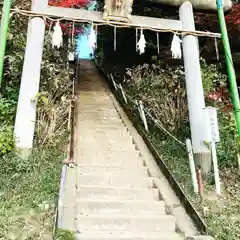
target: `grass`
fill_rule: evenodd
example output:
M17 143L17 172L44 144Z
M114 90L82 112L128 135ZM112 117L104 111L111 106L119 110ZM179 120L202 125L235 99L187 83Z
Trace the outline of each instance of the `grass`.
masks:
M58 240L75 240L75 237L73 233L69 231L61 229L58 229L56 232L55 239Z
M0 207L0 226L1 230L0 235L0 239L8 240L13 239L39 239L43 240L52 239L53 233L53 227L59 182L60 171L64 155L62 149L65 149L66 139L63 135L62 144L58 149L49 147L48 149L40 150L36 149L31 156L27 160L20 159L16 156L6 156L3 158L5 162L1 170Z

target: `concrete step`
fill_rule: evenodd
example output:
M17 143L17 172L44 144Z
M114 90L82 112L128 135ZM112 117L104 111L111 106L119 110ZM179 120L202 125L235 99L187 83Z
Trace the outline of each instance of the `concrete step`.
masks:
M79 110L77 114L77 118L81 120L82 119L86 119L90 120L89 117L92 117L92 119L102 117L102 119L115 120L119 119L120 120L121 120L118 114L119 113L107 111L102 111L88 112L84 110L80 109Z
M82 153L81 150L77 149L76 150L76 155L78 159L78 164L92 164L96 165L97 164L101 165L114 166L114 167L119 166L123 166L127 167L132 168L132 171L134 171L135 167L138 166L144 165L144 160L139 157L135 155L126 156L126 153L119 153L119 155L124 156L126 157L124 158L120 158L117 156L113 154L113 155L99 155L91 153Z
M109 187L118 187L137 188L153 188L153 180L149 177L132 177L128 176L127 178L124 174L124 176L105 176L99 173L97 174L99 175L87 174L80 174L80 176L78 176L78 184L80 184L86 186L90 185L94 186Z
M96 109L102 109L102 108L106 109L111 110L113 109L113 105L112 102L109 102L109 99L107 103L106 100L101 100L101 99L97 101L93 99L84 98L80 98L82 99L79 99L79 101L77 105L78 107L78 109L89 109L87 108Z
M124 137L122 136L117 138L121 140L120 141L115 138L107 136L102 137L99 133L98 135L92 136L94 135L85 135L86 137L82 136L84 135L76 136L76 138L82 143L78 145L80 145L85 147L86 148L92 148L92 146L93 146L98 149L98 147L100 147L104 149L108 148L112 149L135 150L137 146L133 143L133 141L132 137Z
M98 108L93 106L91 107L84 105L86 106L79 107L79 108L82 112L79 113L82 114L90 114L88 115L95 114L100 114L111 115L115 115L119 117L119 115L117 111L115 110L113 106L111 107L113 108L103 108L105 107Z
M90 126L96 128L105 128L103 129L110 128L116 129L120 128L124 128L125 127L121 119L117 118L108 117L102 116L85 116L81 115L81 117L79 117L78 123L86 127L86 126Z
M112 102L109 95L105 92L101 91L95 92L92 91L92 89L86 90L88 89L84 90L83 89L79 91L85 91L84 95L82 94L80 94L79 99L81 104L81 101L93 103L101 103L99 102L105 103L110 105L110 102L112 105Z
M160 231L169 232L174 232L176 229L176 221L175 217L170 215L142 217L129 215L121 217L112 215L103 217L98 215L96 216L91 215L86 217L82 216L77 216L77 228L79 232L84 232L84 230L90 230L94 231L99 230L108 230L115 231L113 230L132 231L144 231L149 232L147 231L162 232Z
M96 129L96 132L93 132L90 128L89 130L83 129L82 129L75 133L75 135L78 139L82 139L82 141L84 141L84 137L85 135L88 140L92 138L93 139L104 142L114 141L118 140L120 144L120 142L124 142L133 144L133 139L130 134L131 133L125 132L126 133L122 132L123 133L113 130L115 129L109 129L108 133L106 130L104 133L103 129Z
M80 109L81 109L86 112L99 112L104 111L115 112L117 113L116 109L115 109L113 104L108 101L112 101L111 100L107 100L106 103L100 102L102 103L98 102L94 103L96 104L88 104L88 102L82 103L81 103L78 105Z
M82 148L81 151L77 151L82 155L85 155L91 157L102 158L112 158L116 159L116 158L121 161L124 161L128 159L140 159L140 152L136 150L130 149L129 150L125 149L118 148L114 149L105 149L101 148L95 149L91 148ZM80 148L77 149L80 150ZM81 146L81 143L80 144Z
M87 90L80 93L82 95L87 95L89 93L93 94L97 94L98 92L103 94L103 93L107 94L106 87L104 84L98 84L97 82L93 82L90 84L86 82L82 82L79 87L79 89L85 90Z
M92 146L97 149L100 148L104 151L108 149L111 150L128 151L138 151L136 148L136 147L132 142L131 140L123 142L118 146L117 144L109 142L110 141L104 141L101 143L98 139L94 138L91 140L87 140L86 142L86 139L81 141L81 139L78 140L81 142L77 147L81 150L82 149L87 149L92 150Z
M103 152L107 151L124 152L137 151L134 145L132 144L120 146L119 147L116 145L104 143L103 144L99 143L94 143L94 141L89 141L91 142L81 142L78 147L79 151L79 152L86 151L91 151L92 149L93 143L94 145L94 147L98 149L100 147Z
M80 122L79 127L82 134L79 135L88 134L96 134L111 135L115 134L117 136L115 137L122 136L131 136L129 131L124 126L124 124L122 124L120 128L116 127L117 128L110 128L107 132L105 128L100 128L104 125L99 123L98 128L96 124L95 126L96 128L92 128L92 126L90 125L85 125ZM117 138L116 140L118 140Z
M108 119L120 119L118 114L117 112L105 111L104 110L100 111L93 111L89 112L84 110L80 108L78 113L78 117L81 119L82 118L86 118L91 116L94 117L100 117L100 115L103 119L104 118L108 117Z
M125 166L113 167L115 166L101 165L97 164L93 165L85 164L80 164L77 169L79 174L100 174L106 176L123 176L121 175L128 176L149 176L147 167L146 167L139 165L134 168L134 172L132 169Z
M103 148L107 146L109 147L113 147L113 149L127 149L131 150L132 149L136 149L137 146L133 143L133 138L129 135L126 132L124 137L124 135L118 135L118 133L114 134L109 129L109 133L101 134L101 132L97 132L92 134L92 130L89 131L90 134L86 134L89 133L85 129L83 133L80 129L79 133L75 133L76 139L77 139L87 148L91 147L88 145L91 144L96 144L96 146L100 145Z
M79 113L78 121L81 123L83 121L87 123L88 120L90 122L87 124L94 124L96 122L98 124L106 124L111 125L116 124L116 125L120 123L123 124L123 123L117 114L116 115L104 114L93 114Z
M108 149L112 150L111 149L115 150L116 149L124 151L131 151L136 150L136 146L137 145L133 144L131 137L129 140L130 141L119 142L118 140L104 139L104 141L98 141L100 140L95 138L87 136L85 137L80 137L81 144L77 147L81 149L83 148L86 149L92 149L92 145L93 146L97 148L99 147L103 149L103 150Z
M160 216L165 214L165 203L162 201L138 201L140 200L132 201L125 201L113 200L109 201L108 199L104 200L98 199L99 200L91 199L81 199L77 201L77 213L78 215L87 216L94 214L109 216L113 215L116 216L124 216L128 215L135 216Z
M112 110L114 109L116 111L110 98L108 97L101 98L97 97L97 99L93 97L79 97L79 100L83 100L78 102L78 107L87 110L92 110L92 109L96 110L103 109L108 110ZM84 99L84 103L83 101Z
M84 134L92 134L90 133L97 135L101 134L103 135L114 136L117 138L120 136L124 136L131 137L131 136L129 132L125 130L125 131L123 130L124 126L123 123L119 123L118 125L114 124L110 124L106 122L108 121L104 119L105 123L98 123L102 120L98 119L100 120L95 120L95 123L90 123L89 125L89 121L84 121L84 123L80 122L78 123L82 125L78 126L81 128L81 132ZM92 129L86 129L88 125ZM92 130L95 129L95 132ZM121 130L123 131L120 131Z
M84 114L79 114L78 120L80 124L81 123L83 122L90 125L91 124L105 124L110 125L110 126L115 124L115 125L119 126L119 124L123 125L122 127L124 126L123 123L119 117L120 116L106 115L101 114L97 115L92 115L94 114L89 115L82 113Z
M79 185L77 191L78 199L83 198L109 199L110 200L114 199L121 200L145 200L143 201L152 200L159 200L160 198L159 193L157 189L139 188L134 188L110 187L90 186Z
M93 89L88 89L90 90L86 90L86 91L81 93L81 91L79 96L80 98L83 97L81 98L91 99L100 100L105 99L103 100L109 99L110 101L110 97L108 93L109 92L103 91L93 91ZM101 86L100 88L102 88Z
M178 234L173 232L145 232L139 231L135 232L115 231L117 230L111 231L88 231L88 230L83 232L76 235L76 239L79 240L183 240L184 238Z
M96 132L104 132L105 130L105 135L116 132L116 131L124 128L124 124L121 122L114 122L115 120L114 121L100 118L99 119L95 118L96 119L83 119L79 120L79 124L81 129L84 128L85 132L88 132L89 130L85 128L88 126L92 127L91 128L96 130ZM119 135L124 135L124 133L116 133ZM128 135L129 136L130 136L129 132ZM126 136L126 133L125 134Z

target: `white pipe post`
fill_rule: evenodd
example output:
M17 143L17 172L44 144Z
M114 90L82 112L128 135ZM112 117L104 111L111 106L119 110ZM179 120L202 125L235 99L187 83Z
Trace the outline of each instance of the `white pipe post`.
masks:
M114 79L112 74L110 74L110 78L114 86L115 90L117 90L117 87Z
M215 141L212 141L211 144L212 157L214 172L215 184L217 196L218 194L220 197L221 193L220 181L219 172L217 159L216 146Z
M35 99L39 89L41 66L43 50L45 29L45 23L43 19L39 17L33 17L29 22L28 27L27 40L23 68L20 88L19 97L16 116L14 133L16 138L16 145L22 152L23 156L28 156L33 146L33 140L35 128L36 112L36 103ZM33 0L32 3L32 11L43 11L48 4L48 0Z
M201 76L200 62L199 58L198 37L188 34L182 36L182 42L184 62L186 84L188 105L191 135L194 158L197 164L201 165L201 169L205 177L210 172L211 168L211 153L207 146L204 143L207 134L206 129L206 121L204 117L203 110L205 107L204 94ZM192 5L190 1L185 1L181 6L179 12L180 19L184 30L194 31L195 27L193 11Z
M238 166L239 171L240 169L240 154L238 152L237 156Z
M142 115L139 104L138 100L135 100L136 105L141 119L142 121Z
M119 87L120 89L125 102L127 105L127 99L124 91L121 84L119 84Z
M192 179L194 193L198 194L198 185L197 181L196 170L194 160L192 149L191 141L190 139L186 139L186 143L188 154L189 159L189 163Z
M144 126L146 130L147 132L148 130L148 126L145 113L144 111L144 107L142 101L139 101L139 109L141 118L143 122Z

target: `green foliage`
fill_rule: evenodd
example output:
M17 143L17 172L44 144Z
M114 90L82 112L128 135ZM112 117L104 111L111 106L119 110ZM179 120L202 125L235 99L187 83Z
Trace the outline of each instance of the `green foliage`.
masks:
M0 172L1 176L0 183L0 229L1 227L0 239L9 239L9 236L15 236L11 239L51 239L53 223L53 218L55 210L56 196L59 183L59 175L62 159L62 152L58 149L49 146L49 147L43 150L36 149L28 159L22 159L14 154L10 155L4 155L1 161L1 167ZM61 138L62 144L59 148L64 149L66 142L66 138ZM43 235L47 238L42 238Z
M237 132L235 118L234 114L232 110L226 110L226 106L230 104L231 102L228 92L227 85L227 76L223 74L219 71L217 66L212 64L207 64L205 60L201 59L201 65L203 85L206 97L212 93L217 93L221 97L221 101L215 100L207 99L207 103L211 106L217 107L218 111L218 117L220 136L220 143L217 144L217 151L220 167L235 167L237 164L236 158L239 151L239 145L237 139ZM222 92L219 91L222 89Z
M152 114L157 118L155 119L160 119L164 126L171 131L176 133L180 130L182 126L185 122L187 113L187 103L185 86L184 79L184 70L180 67L173 69L163 69L160 62L155 62L150 66L146 64L139 66L135 67L131 72L129 70L128 74L132 77L126 82L131 89L134 99L142 100L146 108L150 110Z
M75 237L73 233L69 231L61 229L58 229L56 233L55 239L58 240L75 240Z
M0 157L1 157L5 154L12 152L15 148L15 144L13 136L13 128L10 126L3 126L1 127L0 128Z
M12 124L14 116L16 109L16 101L9 99L11 98L7 99L5 98L0 96L0 119L1 125Z
M218 66L207 64L205 60L201 59L202 71L202 77L205 94L205 98L208 105L217 107L221 141L217 145L217 151L220 168L220 172L222 192L222 198L216 198L216 200L212 200L215 191L214 186L210 186L205 183L205 199L202 203L199 197L192 194L192 185L189 177L191 174L187 163L188 159L186 148L178 143L170 136L155 126L151 119L148 119L149 129L148 134L165 163L196 208L205 219L209 228L209 232L217 239L222 240L226 240L230 239L235 240L239 239L240 235L239 228L239 196L238 192L239 188L239 171L232 168L237 163L236 158L239 148L239 139L237 136L235 120L233 112L225 109L231 102L228 95L227 82L227 77L218 70ZM164 95L167 99L176 99L174 94L181 95L177 85L181 88L185 88L184 84L180 85L182 74L179 70L159 69L154 73L156 67L152 68L149 65L136 67L133 71L127 71L130 78L125 86L129 95L135 99L143 99L146 107L152 111L156 107L159 112L168 112L167 108L161 106L166 106L164 103ZM182 123L181 128L178 132L176 128L171 128L171 124L167 122L167 114L157 118L161 120L166 128L179 139L183 141L190 136L187 112L185 112L185 119ZM220 93L221 101L210 99L209 95L215 93ZM135 114L137 117L136 109L132 107ZM175 85L175 77L179 83ZM153 116L157 116L157 111L155 111ZM185 98L184 93L181 97ZM174 95L169 98L168 95ZM178 90L174 91L175 87ZM176 112L180 111L177 108Z
M28 22L25 20L20 22L18 16L14 15L11 19L6 52L4 70L3 83L2 81L0 100L0 158L4 155L15 151L15 142L13 136L13 125L16 113L18 96L18 92L20 83L21 75L21 70L23 62L24 51L26 36L26 31L18 31ZM18 28L14 27L17 23ZM19 36L14 38L15 35Z
M101 67L102 66L104 61L104 52L103 48L98 48L100 49L96 52L95 59L98 63Z
M201 72L203 84L203 89L204 87L205 94L208 94L215 91L220 88L226 88L227 84L227 76L219 72L218 68L216 65L212 64L207 64L207 62L202 58L200 59L201 65Z
M37 101L38 105L34 149L29 157L23 159L17 154L13 135L13 129L16 112L24 56L28 18L24 18L14 15L11 19L10 30L5 61L5 69L3 82L0 99L0 210L0 239L52 239L52 233L56 199L59 183L59 178L62 160L65 158L65 151L68 144L68 134L67 125L72 86L72 82L69 77L69 70L64 60L58 51L52 49L49 35L45 37L45 42L42 66L42 71L40 87L40 92L33 101ZM17 0L16 3L23 6L29 5L30 1L23 1Z
M11 152L15 150L15 145L13 135L13 120L15 116L16 106L16 102L13 100L4 98L0 96L0 156Z

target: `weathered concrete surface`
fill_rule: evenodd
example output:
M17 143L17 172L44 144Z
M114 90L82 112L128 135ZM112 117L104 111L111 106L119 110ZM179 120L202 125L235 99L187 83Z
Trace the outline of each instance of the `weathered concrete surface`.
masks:
M167 181L159 169L155 161L141 138L99 75L89 62L83 66L78 89L79 98L77 107L75 133L75 168L68 170L63 201L61 228L69 229L75 232L77 239L86 240L131 240L135 239L150 240L182 240L186 237L196 235L196 230ZM121 121L116 123L110 114L106 121L112 127L107 129L103 122L99 121L102 109L107 115L108 109L116 113ZM105 100L95 109L94 99L98 99L95 89L101 92ZM88 83L91 86L86 99L84 96ZM90 97L91 104L87 105ZM175 231L180 229L182 233ZM112 104L112 108L108 107Z
M76 111L75 142L75 159L76 167L67 171L67 175L61 215L63 220L61 228L69 229L75 232L80 239L136 239L136 237L143 239L152 239L179 240L183 237L175 232L176 226L176 217L166 213L166 203L160 199L159 189L155 187L155 178L150 176L149 169L136 146L131 131L128 130L124 121L117 110L109 90L96 70L90 62L84 62L80 65L81 69L81 73L77 89L79 98ZM119 231L124 231L124 238Z

